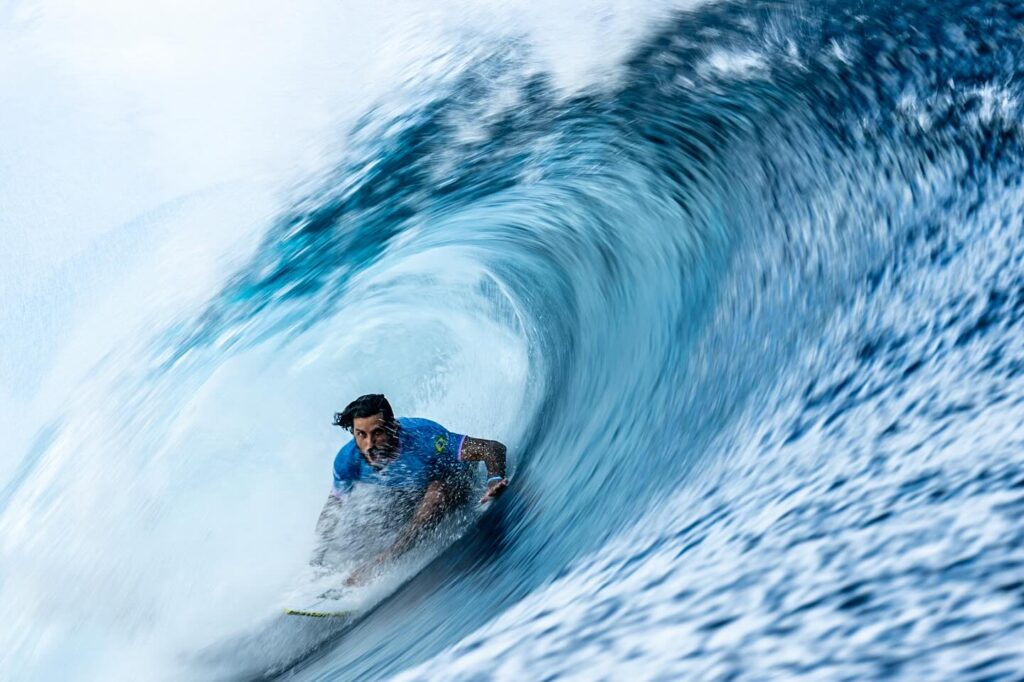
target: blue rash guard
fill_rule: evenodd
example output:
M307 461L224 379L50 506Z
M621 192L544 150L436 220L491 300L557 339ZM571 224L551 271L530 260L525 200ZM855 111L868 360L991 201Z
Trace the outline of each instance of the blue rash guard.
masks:
M461 452L465 435L452 433L439 424L426 419L401 417L397 420L399 424L399 443L397 457L381 470L374 469L357 449L354 439L341 448L335 459L333 469L333 493L337 498L352 490L356 482L410 490L425 490L430 482L448 479L454 475L469 473L469 464L461 460Z

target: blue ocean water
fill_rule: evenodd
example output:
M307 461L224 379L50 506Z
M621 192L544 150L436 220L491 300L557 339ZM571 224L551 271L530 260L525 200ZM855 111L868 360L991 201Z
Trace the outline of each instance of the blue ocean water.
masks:
M190 657L254 623L294 562L301 564L339 436L327 427L332 410L363 391L384 390L401 411L510 444L514 477L508 494L423 569L399 581L353 624L261 639L261 651L224 652L214 677L324 679L1017 679L1024 666L1024 316L1021 69L1024 64L1024 7L1016 2L715 2L678 11L653 24L612 77L566 94L517 41L467 45L450 66L407 90L401 106L367 108L328 171L273 211L260 236L188 313L148 320L149 333L100 353L70 405L45 415L0 490L0 528L8 569L0 573L0 601L20 614L8 664L33 676L51 677L47 637L72 650L84 677L110 671L86 652L124 661L114 674L149 669L146 657L125 655L135 641L173 643L175 660ZM181 635L213 603L219 626L190 639ZM205 676L201 667L161 670L168 678ZM71 501L50 494L63 477L73 478ZM95 590L104 601L67 616ZM50 602L42 596L57 582L69 586ZM3 330L17 335L16 313Z

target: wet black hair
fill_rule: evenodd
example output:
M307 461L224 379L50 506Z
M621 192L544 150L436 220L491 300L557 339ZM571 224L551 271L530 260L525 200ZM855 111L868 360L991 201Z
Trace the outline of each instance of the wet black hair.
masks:
M390 404L383 394L368 394L359 397L347 405L342 412L335 413L333 424L341 427L351 432L353 428L353 422L355 418L363 418L381 414L388 425L393 425L395 421L393 410Z

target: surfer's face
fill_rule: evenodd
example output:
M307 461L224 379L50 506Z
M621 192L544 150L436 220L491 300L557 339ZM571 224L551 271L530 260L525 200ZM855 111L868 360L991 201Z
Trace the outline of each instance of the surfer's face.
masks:
M353 433L358 449L372 461L390 458L395 450L394 433L381 414L373 416L353 419Z

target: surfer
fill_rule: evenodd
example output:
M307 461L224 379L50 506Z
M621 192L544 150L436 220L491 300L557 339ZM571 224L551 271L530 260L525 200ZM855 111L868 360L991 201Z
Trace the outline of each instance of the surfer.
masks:
M341 412L335 414L333 423L352 433L354 437L336 455L333 467L333 486L317 525L320 545L311 562L312 566L323 566L330 539L340 519L340 507L358 483L406 491L418 499L411 517L390 547L356 569L346 581L347 585L360 584L375 567L399 556L413 545L449 511L466 501L471 487L472 463L484 462L487 472L487 489L479 502L485 503L499 496L507 489L506 466L506 447L498 441L475 438L450 432L438 423L426 419L395 417L391 406L383 394L368 394L355 399Z

